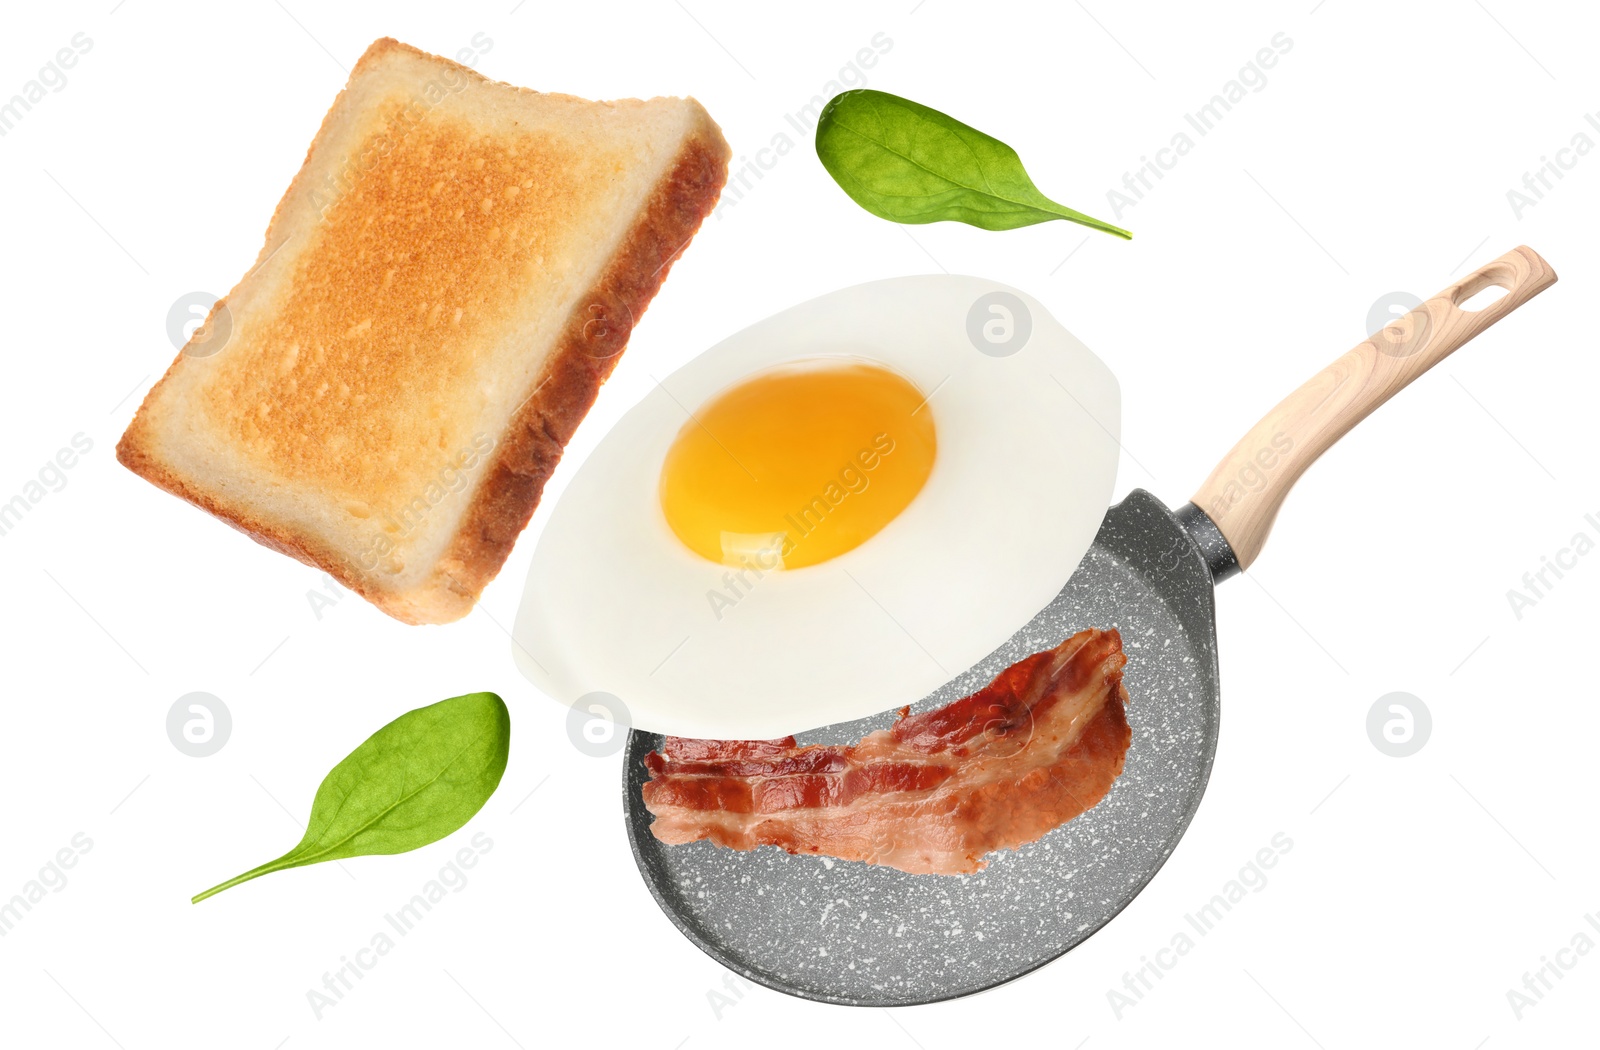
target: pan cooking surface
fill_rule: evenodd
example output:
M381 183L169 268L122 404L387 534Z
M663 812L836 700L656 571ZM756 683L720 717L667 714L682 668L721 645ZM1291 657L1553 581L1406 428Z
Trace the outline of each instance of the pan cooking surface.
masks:
M1055 600L996 653L914 706L918 713L975 692L1007 666L1088 626L1120 628L1126 653L1127 716L1133 732L1124 772L1100 805L1019 850L991 853L985 871L969 876L916 876L864 863L786 854L775 846L740 853L703 842L667 847L652 837L639 790L647 778L642 757L661 743L660 735L633 732L623 755L628 834L642 874L662 908L683 933L714 958L749 979L797 996L852 1005L909 1005L969 994L1019 976L1065 953L1114 917L1164 864L1199 804L1215 752L1219 713L1211 577L1198 550L1164 505L1140 489L1108 512L1094 545ZM853 742L895 720L893 711L800 734L800 744Z

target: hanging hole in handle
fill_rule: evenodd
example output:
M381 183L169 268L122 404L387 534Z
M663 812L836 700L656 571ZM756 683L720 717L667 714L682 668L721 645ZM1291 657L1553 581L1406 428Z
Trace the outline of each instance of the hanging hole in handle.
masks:
M1465 300L1457 304L1459 309L1465 312L1477 312L1493 304L1509 293L1505 287L1498 285L1490 285L1470 296Z
M1507 279L1503 275L1490 272L1484 272L1474 275L1457 288L1451 299L1454 306L1465 312L1475 312L1483 310L1505 296L1509 291L1509 285L1501 282Z

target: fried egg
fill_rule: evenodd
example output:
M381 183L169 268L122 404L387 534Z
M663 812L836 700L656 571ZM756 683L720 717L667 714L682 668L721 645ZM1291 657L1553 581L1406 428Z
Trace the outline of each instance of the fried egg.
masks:
M1112 493L1118 454L1119 392L1110 371L1033 298L987 280L943 275L894 279L848 288L796 306L734 334L666 377L605 436L571 481L539 537L513 634L516 663L536 686L558 700L652 732L718 739L767 739L914 703L992 652L1052 599L1087 551Z

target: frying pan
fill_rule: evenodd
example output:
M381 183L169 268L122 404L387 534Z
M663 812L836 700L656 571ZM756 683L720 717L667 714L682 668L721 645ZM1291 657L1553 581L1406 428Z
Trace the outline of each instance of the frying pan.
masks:
M1220 715L1213 585L1249 567L1259 554L1282 500L1303 471L1349 429L1419 375L1557 280L1554 271L1531 249L1521 246L1462 279L1347 353L1281 402L1246 434L1187 503L1175 511L1137 488L1108 511L1091 549L1052 602L994 653L914 706L919 713L975 692L1011 663L1058 643L1085 626L1118 627L1127 653L1128 719L1134 733L1123 773L1099 805L1018 850L991 853L984 871L966 876L911 875L891 868L784 852L772 846L739 853L702 841L670 847L654 839L642 797L645 754L663 745L661 735L633 731L625 747L624 794L627 833L643 880L671 921L709 956L748 979L796 996L837 1004L891 1006L928 1003L985 990L1035 969L1083 942L1127 906L1170 856L1200 803L1215 755ZM801 734L798 743L848 743L894 722L893 711ZM1490 285L1507 293L1479 311L1460 306Z

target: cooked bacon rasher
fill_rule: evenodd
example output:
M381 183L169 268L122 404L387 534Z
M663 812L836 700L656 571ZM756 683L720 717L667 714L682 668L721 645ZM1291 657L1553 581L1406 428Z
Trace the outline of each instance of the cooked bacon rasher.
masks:
M1121 772L1131 735L1125 716L1122 671L1126 661L1118 631L1089 629L1011 666L978 693L912 718L904 708L892 727L869 734L857 744L797 747L792 737L769 741L716 741L670 737L644 760L652 777L642 788L656 838L671 845L706 839L740 851L773 844L795 854L819 854L889 866L915 874L967 874L984 868L984 854L1029 843L1100 802Z

